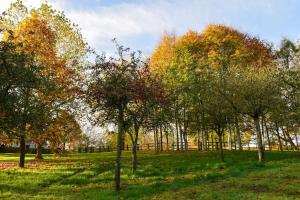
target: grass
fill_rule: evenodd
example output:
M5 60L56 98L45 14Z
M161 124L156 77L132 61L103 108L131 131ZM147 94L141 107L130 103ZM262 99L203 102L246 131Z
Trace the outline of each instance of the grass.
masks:
M139 166L136 174L131 173L131 152L124 152L122 160L122 191L118 193L114 192L114 167L115 153L71 154L56 159L51 155L46 155L44 161L35 163L33 155L27 155L27 164L25 169L16 168L17 154L0 154L0 199L51 199L55 200L66 199L76 200L81 199L161 199L165 200L186 199L300 199L300 152L267 152L266 157L267 162L260 165L257 161L257 153L252 151L238 152L225 151L226 163L221 163L217 152L168 152L157 154L150 152L138 152Z

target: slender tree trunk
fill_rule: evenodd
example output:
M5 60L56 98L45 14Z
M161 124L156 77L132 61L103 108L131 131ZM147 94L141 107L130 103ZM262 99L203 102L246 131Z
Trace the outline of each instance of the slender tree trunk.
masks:
M156 151L159 152L160 150L160 144L159 146L160 142L159 144L159 138L158 129L156 126L156 148L157 146Z
M183 134L182 131L183 133L182 128L179 122L180 137L180 150L183 151Z
M120 191L121 187L121 181L120 174L121 162L122 146L124 130L124 117L123 108L121 108L119 109L118 120L118 129L117 146L117 156L116 160L115 177L115 189L116 191Z
M169 134L167 129L165 133L166 137L166 142L167 148L166 146L168 152L169 150Z
M268 150L271 151L272 151L272 147L270 139L269 131L266 120L265 119L264 117L263 120L264 123L263 123L265 127L267 139L268 141L268 146L269 146Z
M163 136L162 125L160 125L160 151L163 151Z
M200 151L201 150L200 145L200 130L198 127L197 132L197 143L198 151Z
M25 162L26 146L25 135L23 132L20 136L20 155L19 166L20 168L24 168L25 166Z
M201 135L202 143L202 150L206 150L205 136L205 132L204 129L202 129L201 133L202 137Z
M261 124L260 122L261 128L262 141L263 145L265 142L265 131L264 126L263 115L261 118ZM264 144L263 147L265 151L265 146Z
M276 125L276 131L277 135L276 133L278 141L279 145L280 146L278 146L280 151L283 151L282 141L281 140L279 132L279 127L277 125L276 123L275 127Z
M177 119L175 119L176 133L176 150L179 151L179 134L178 127L178 123Z
M283 135L285 146L286 150L288 150L288 144L287 140L284 129L282 126L281 128Z
M241 135L240 131L239 122L237 117L235 117L235 123L237 136L238 148L241 152L243 150L242 145L241 139Z
M36 145L37 145L37 149L35 159L38 160L42 160L43 159L42 154L42 145L39 141Z
M140 127L138 125L134 125L134 136L130 131L129 134L132 144L132 172L135 173L137 169L137 149L139 134Z
M183 134L184 142L184 147L185 151L188 150L188 140L186 131L184 131L184 136Z
M253 118L254 120L255 126L256 128L257 140L258 154L259 162L263 162L264 160L264 150L263 145L261 132L260 128L260 124L259 117L255 117Z
M228 149L231 150L232 150L232 140L231 136L232 136L231 130L231 126L229 124L229 126L228 130L229 128L228 133Z
M221 130L218 130L217 135L218 135L219 143L219 148L221 161L224 162L224 156L223 147L222 142L223 144L222 137L223 134Z
M156 129L154 126L153 130L154 142L154 149L156 153L157 151L157 145L156 140L157 142L156 137Z
M135 141L132 147L132 169L133 173L135 173L137 169L137 144Z
M214 150L214 140L213 133L211 133L211 138L212 150Z

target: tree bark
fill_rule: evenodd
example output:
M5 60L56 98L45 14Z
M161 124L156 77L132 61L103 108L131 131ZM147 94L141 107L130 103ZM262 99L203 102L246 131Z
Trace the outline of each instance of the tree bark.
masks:
M137 169L137 144L133 144L132 151L132 169L133 173L135 173Z
M115 177L115 189L116 191L120 191L121 187L121 181L120 174L121 162L122 146L124 130L124 115L123 108L121 108L119 109L118 120L118 129L117 146L117 156L116 160Z
M276 123L275 127L276 125L276 131L277 135L276 133L277 136L279 145L278 146L280 151L283 151L283 148L281 139L279 133L279 128Z
M231 127L229 124L228 133L228 149L231 150L232 150L232 136L231 138L232 134L231 131Z
M181 126L179 122L179 124L180 138L180 150L183 151L183 134L182 131L183 133Z
M35 158L37 160L42 160L43 159L42 154L42 145L43 144L37 143L37 150Z
M154 126L153 130L154 142L154 147L156 153L157 151L157 143L156 136L157 138L156 129Z
M264 117L263 120L263 124L265 128L266 132L266 134L268 142L268 148L269 146L268 150L271 151L272 151L272 147L270 139L269 131L266 120L265 119Z
M241 135L240 131L239 122L237 117L235 117L235 123L237 136L238 148L241 152L243 150L242 145L241 139Z
M258 154L258 158L259 162L263 162L264 160L264 150L263 145L261 132L260 128L260 124L259 117L254 117L254 119L253 117L256 129L257 138Z
M223 146L222 142L223 144L222 138L223 134L221 130L218 130L217 135L218 135L219 143L220 157L222 162L224 162L224 157Z
M20 155L19 166L20 168L24 168L25 166L25 159L26 149L26 145L25 136L23 132L20 136Z
M162 129L162 125L160 125L160 151L163 151L163 134L162 131L163 133Z
M167 129L165 133L166 135L166 142L167 148L166 146L168 152L169 150L169 136L168 131Z
M197 143L198 151L200 151L201 150L200 145L200 131L198 127L197 132Z
M179 151L179 134L178 127L178 123L177 119L175 119L176 133L176 150Z

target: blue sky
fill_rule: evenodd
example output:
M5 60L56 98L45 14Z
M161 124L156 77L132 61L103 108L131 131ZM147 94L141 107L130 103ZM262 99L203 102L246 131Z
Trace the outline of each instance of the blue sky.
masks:
M109 53L113 51L113 46L111 39L116 37L120 43L137 50L142 50L146 55L150 54L158 43L161 36L165 31L172 32L180 35L189 30L201 31L207 24L214 23L220 23L233 26L242 31L254 35L278 45L280 40L284 37L288 37L294 40L300 39L300 0L48 0L49 3L59 10L64 10L67 16L81 27L84 36L91 46L95 48L98 52L104 51ZM25 4L33 6L38 6L43 0L24 0ZM12 0L0 0L0 10L5 9Z

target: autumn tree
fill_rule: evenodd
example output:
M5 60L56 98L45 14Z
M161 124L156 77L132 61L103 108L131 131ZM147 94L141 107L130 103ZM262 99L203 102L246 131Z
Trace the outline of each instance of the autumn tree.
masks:
M84 56L86 52L86 45L83 41L77 27L71 25L71 22L61 14L45 4L39 9L29 11L22 3L22 1L17 1L16 3L12 4L9 10L3 14L0 25L4 29L3 38L5 41L9 40L15 44L23 44L18 46L17 51L22 52L31 56L36 66L42 66L40 76L51 82L50 87L39 90L39 92L34 91L40 103L45 107L51 111L50 114L58 108L63 109L70 109L70 105L75 99L78 90L80 77L79 75L82 64L80 61ZM71 48L77 52L77 54L71 52L68 48ZM76 43L76 48L67 46Z
M115 187L116 191L120 190L120 171L121 163L122 143L125 131L127 131L130 126L131 115L127 110L137 102L143 99L143 95L145 95L142 88L136 88L144 85L141 85L140 73L147 71L147 65L142 61L140 53L132 52L127 48L117 45L117 58L112 57L108 58L104 55L97 57L96 64L91 67L91 78L86 91L86 99L96 117L96 119L103 123L113 123L118 127L117 130L118 137L117 138L117 155L116 160L115 183L116 183Z

